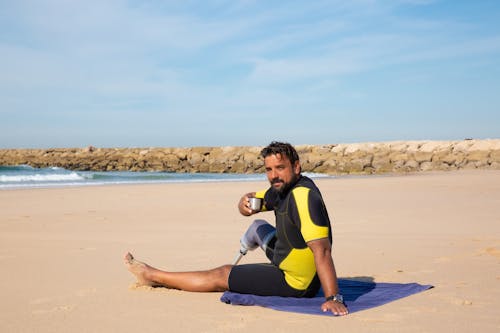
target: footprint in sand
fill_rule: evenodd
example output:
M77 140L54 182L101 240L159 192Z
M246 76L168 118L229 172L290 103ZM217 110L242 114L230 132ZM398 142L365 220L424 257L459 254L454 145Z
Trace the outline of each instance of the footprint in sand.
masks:
M95 247L80 247L79 250L86 251L93 251L98 249Z
M456 299L451 299L451 303L455 305L465 306L469 306L473 304L472 301L464 299L460 299L454 298Z
M33 310L32 313L34 315L43 315L51 313L63 312L67 312L71 311L74 307L75 306L67 305L62 305L58 306L48 309Z
M500 250L496 248L492 247L485 249L485 252L490 255L491 255L497 258L500 258Z
M95 288L88 288L90 289L85 289L79 290L75 292L75 295L79 297L84 297L92 295L96 293L97 291L97 289Z
M442 263L451 261L451 258L443 256L441 257L437 257L439 258L434 259L434 263Z
M499 249L495 247L487 247L489 248L484 248L477 252L476 256L481 256L486 254L494 257L498 259L500 259L500 249Z
M29 302L31 306L40 307L44 307L40 309L36 309L32 310L32 314L35 315L41 315L60 312L66 312L70 311L75 307L72 305L61 305L55 306L50 304L50 303L54 304L56 300L53 298L47 297L44 297L40 298L34 299Z
M141 285L140 283L134 282L136 283L131 284L128 289L131 290L137 290L155 292L168 292L172 290L174 290L161 286L157 286Z
M59 297L55 298L49 297L42 297L30 300L29 304L34 307L40 309L33 309L31 313L34 315L42 315L54 313L60 313L72 311L75 307L75 305L70 305L66 304L60 305L54 305L54 303L67 303L64 301L65 297ZM97 288L90 288L86 289L77 290L74 294L78 297L89 297L97 292Z
M48 298L40 298L31 300L29 303L33 305L37 305L47 303L51 301L53 299L46 297Z

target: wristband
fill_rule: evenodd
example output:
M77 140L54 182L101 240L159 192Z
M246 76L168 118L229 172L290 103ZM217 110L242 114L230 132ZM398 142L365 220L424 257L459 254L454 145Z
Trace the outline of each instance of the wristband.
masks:
M337 294L335 295L331 295L333 296L326 297L326 301L333 301L339 303L344 304L343 297L341 294Z

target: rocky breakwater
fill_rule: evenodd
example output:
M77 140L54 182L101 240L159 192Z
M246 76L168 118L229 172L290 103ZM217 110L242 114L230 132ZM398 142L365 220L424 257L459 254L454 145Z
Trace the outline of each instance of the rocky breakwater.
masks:
M500 169L500 139L486 140L440 141L411 141L318 145L296 145L301 159L303 171L333 174L370 174L469 169ZM203 147L181 148L88 148L40 149L0 149L0 165L29 165L35 167L60 167L75 170L112 171L153 171L186 172L239 173L264 172L263 161L259 155L261 147Z

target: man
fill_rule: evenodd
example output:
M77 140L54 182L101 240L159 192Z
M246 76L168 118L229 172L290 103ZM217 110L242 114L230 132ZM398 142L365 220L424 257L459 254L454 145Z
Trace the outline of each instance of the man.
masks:
M271 186L266 191L247 193L241 198L238 205L239 212L246 217L260 212L250 209L249 198L254 197L262 198L264 202L261 210L273 210L276 217L276 229L261 220L256 220L247 233L251 232L270 260L270 264L225 265L208 271L188 272L169 272L159 270L134 259L130 253L125 254L125 266L137 277L139 284L150 285L159 285L187 291L204 292L228 290L241 293L293 297L314 297L321 286L326 297L325 302L321 305L322 311L330 311L335 315L344 315L348 313L338 289L336 272L331 254L331 228L329 218L319 190L311 179L301 175L301 167L297 151L289 143L273 142L261 151L265 166L266 174ZM257 229L266 230L265 235L260 235Z

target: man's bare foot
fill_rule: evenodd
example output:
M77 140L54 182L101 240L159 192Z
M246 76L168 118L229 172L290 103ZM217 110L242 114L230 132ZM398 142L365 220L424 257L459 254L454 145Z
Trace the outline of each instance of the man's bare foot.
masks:
M124 257L124 261L125 265L130 272L137 278L138 285L143 286L159 286L151 280L147 278L148 271L154 269L146 264L137 260L135 260L131 253L127 253Z

